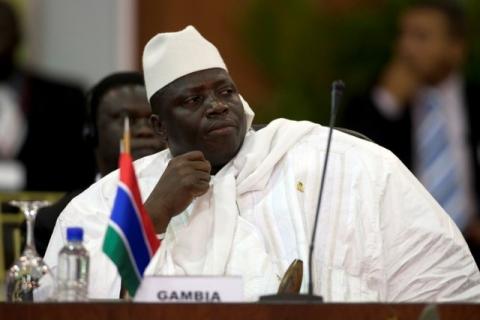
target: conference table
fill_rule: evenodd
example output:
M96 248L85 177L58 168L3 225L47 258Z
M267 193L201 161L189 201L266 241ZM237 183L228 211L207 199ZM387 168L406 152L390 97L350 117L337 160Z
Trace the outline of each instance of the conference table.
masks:
M345 304L329 303L325 304L292 302L282 303L247 303L229 304L225 303L211 304L164 304L121 302L62 303L0 303L0 320L13 319L31 320L50 319L67 319L71 320L80 319L117 319L121 320L140 319L159 319L163 320L174 319L195 319L199 320L208 319L270 319L274 320L291 319L380 319L387 320L420 319L430 320L437 319L480 319L480 304L443 304L437 305L415 304Z

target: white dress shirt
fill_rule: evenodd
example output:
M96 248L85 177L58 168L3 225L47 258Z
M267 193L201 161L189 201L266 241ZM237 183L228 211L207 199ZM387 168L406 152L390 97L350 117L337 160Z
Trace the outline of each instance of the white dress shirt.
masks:
M27 133L27 122L18 102L18 96L15 91L8 84L0 84L0 190L7 191L16 191L20 190L25 186L26 180L26 172L23 164L15 159L22 147L25 141Z

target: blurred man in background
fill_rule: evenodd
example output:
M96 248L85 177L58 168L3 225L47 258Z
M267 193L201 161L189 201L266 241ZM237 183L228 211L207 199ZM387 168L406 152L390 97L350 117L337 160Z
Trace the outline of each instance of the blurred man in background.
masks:
M0 190L18 190L23 189L39 191L68 191L87 186L92 180L94 173L94 165L93 154L82 139L82 128L85 116L83 92L78 88L51 80L20 68L15 63L15 53L21 39L19 24L14 11L9 4L0 1Z
M85 130L85 136L95 151L98 175L102 177L118 168L119 150L119 143L123 133L125 116L129 118L131 130L131 154L135 160L162 150L166 148L165 137L155 134L149 122L151 111L150 105L146 97L143 75L138 72L122 72L107 76L91 89L88 102L89 120Z
M466 36L467 30L465 13L456 1L422 1L407 8L399 18L399 31L393 56L367 98L355 101L347 108L345 120L348 127L362 132L381 145L391 150L412 170L464 233L468 239L478 264L480 256L476 248L480 242L478 223L479 165L477 150L479 144L480 134L475 124L479 119L480 94L475 86L465 80L461 70L466 57Z
M119 142L122 137L125 116L129 118L131 130L131 154L135 160L147 155L153 154L166 148L166 142L163 136L155 134L149 122L151 111L147 98L142 74L137 72L122 72L107 76L92 88L88 98L87 108L89 116L85 128L85 137L87 141L95 151L98 179L117 169L119 156ZM49 207L39 210L35 225L35 242L38 253L43 256L45 252L58 216L72 198L84 190L80 189L68 194L55 204ZM92 178L91 183L95 182Z

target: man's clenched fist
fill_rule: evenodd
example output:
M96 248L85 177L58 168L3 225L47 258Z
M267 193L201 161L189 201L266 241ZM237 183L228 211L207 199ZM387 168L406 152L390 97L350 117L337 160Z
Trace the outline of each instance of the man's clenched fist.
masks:
M209 162L205 158L202 152L198 151L192 151L176 157L171 160L160 179L145 203L145 208L150 215L154 223L157 232L162 233L164 232L171 218L185 210L189 206L193 199L206 193L209 187L211 166Z

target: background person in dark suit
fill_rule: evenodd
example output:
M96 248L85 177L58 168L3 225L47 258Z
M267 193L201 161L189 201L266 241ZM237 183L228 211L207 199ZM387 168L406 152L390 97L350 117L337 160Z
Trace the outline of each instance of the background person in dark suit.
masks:
M393 56L369 94L363 98L355 99L347 106L344 116L345 126L363 133L379 144L391 150L416 174L419 179L449 214L466 236L478 265L480 256L478 249L480 242L480 230L478 220L478 202L480 190L478 147L480 138L478 127L480 99L479 87L467 81L462 74L462 67L467 53L466 36L467 29L465 13L456 1L422 1L407 8L399 18L399 31Z
M123 134L124 118L128 117L130 121L131 137L131 154L135 160L162 150L166 148L165 138L154 133L149 121L151 110L146 93L142 74L138 72L119 72L107 76L92 88L89 95L87 107L89 116L85 128L85 137L88 143L95 151L97 171L97 179L104 176L118 168L119 150L119 142ZM79 189L68 194L51 206L39 210L35 225L35 242L38 253L43 256L47 247L57 219L60 214L69 202L83 190ZM93 178L90 183L94 182Z
M10 190L21 189L40 191L67 191L87 186L94 174L94 164L93 153L84 142L82 135L83 124L85 119L84 94L79 88L46 78L20 68L16 65L14 57L21 37L17 18L11 6L4 2L0 2L0 164L9 162L18 165L14 168L9 166L0 178L1 188ZM22 179L9 188L8 181L3 181L16 167L19 172L17 176Z

